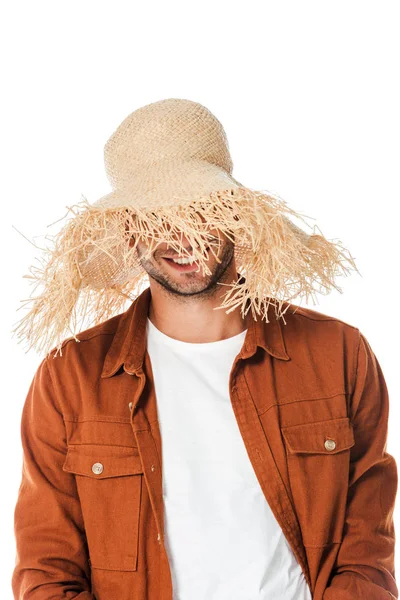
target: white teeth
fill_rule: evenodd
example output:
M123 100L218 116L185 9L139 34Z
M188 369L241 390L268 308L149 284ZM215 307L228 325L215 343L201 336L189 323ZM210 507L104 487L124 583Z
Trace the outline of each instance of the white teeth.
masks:
M192 256L193 257L189 257L176 259L171 258L170 260L171 260L177 264L184 265L189 264L193 264L196 259ZM208 248L207 246L207 250L208 252Z
M171 259L177 264L182 264L180 265L189 264L193 264L193 263L195 259L193 258L184 258L180 259Z

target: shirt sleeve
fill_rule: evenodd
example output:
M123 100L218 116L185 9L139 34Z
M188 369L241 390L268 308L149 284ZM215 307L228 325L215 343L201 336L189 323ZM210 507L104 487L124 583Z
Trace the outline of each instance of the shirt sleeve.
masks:
M354 385L350 400L350 417L354 430L355 445L351 448L349 483L343 539L328 584L323 595L323 600L386 600L398 598L398 590L395 580L395 536L393 515L397 490L397 466L394 458L386 452L389 409L388 391L380 365L365 336L358 330L357 366Z
M62 469L67 450L66 435L62 413L58 408L46 357L39 366L32 381L23 407L21 421L21 436L23 455L22 476L14 512L14 529L16 545L15 566L12 575L12 588L15 600L47 600L55 598L62 600L91 600L95 598L90 592L90 569L83 520L74 476Z

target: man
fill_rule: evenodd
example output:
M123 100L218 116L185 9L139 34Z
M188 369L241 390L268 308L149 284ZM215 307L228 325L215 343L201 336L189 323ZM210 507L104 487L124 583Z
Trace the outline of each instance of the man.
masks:
M44 357L31 384L22 414L23 472L15 514L17 557L12 583L15 598L39 600L54 598L112 600L142 599L219 600L382 599L399 597L394 576L394 543L393 512L397 488L397 466L386 450L389 398L381 368L364 335L356 327L322 313L283 301L285 323L270 312L278 299L261 291L272 288L288 297L293 281L304 285L313 273L327 284L326 272L342 263L333 245L321 236L307 236L282 216L283 207L233 181L229 192L214 194L232 169L220 123L204 107L186 100L170 99L141 108L124 121L106 145L106 168L115 191L76 217L60 235L43 278L48 286L36 301L23 330L37 348L40 342L33 325L38 313L46 316L58 353ZM101 316L116 290L122 295L128 282L138 288L138 267L150 283L123 313L104 320L60 343L60 333L77 300L68 299L72 289L92 295ZM63 281L64 304L47 305L57 289ZM144 187L155 195L153 204L140 205ZM198 203L188 191L202 188ZM143 149L149 138L155 158ZM161 202L166 189L173 202ZM207 185L211 201L202 203Z

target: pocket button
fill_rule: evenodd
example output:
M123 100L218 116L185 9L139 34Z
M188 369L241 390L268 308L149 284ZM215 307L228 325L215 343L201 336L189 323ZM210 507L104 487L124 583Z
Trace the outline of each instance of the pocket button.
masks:
M102 463L95 463L92 465L92 469L93 473L97 474L101 474L103 470L103 466Z
M334 440L329 439L327 440L326 440L324 445L327 450L330 451L334 450L336 448L336 444Z

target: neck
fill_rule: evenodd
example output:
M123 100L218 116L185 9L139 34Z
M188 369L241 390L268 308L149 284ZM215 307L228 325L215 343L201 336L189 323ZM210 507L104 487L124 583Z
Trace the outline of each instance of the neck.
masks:
M249 311L243 320L239 307L226 315L226 309L213 310L222 303L224 293L226 293L227 287L217 285L213 293L201 298L199 295L187 296L176 295L166 290L154 279L150 278L151 296L148 317L155 327L168 336L181 341L191 343L206 343L218 341L235 336L247 329L251 313Z

